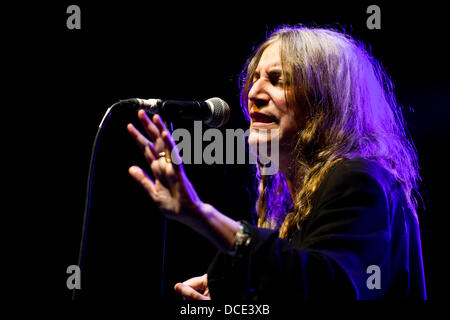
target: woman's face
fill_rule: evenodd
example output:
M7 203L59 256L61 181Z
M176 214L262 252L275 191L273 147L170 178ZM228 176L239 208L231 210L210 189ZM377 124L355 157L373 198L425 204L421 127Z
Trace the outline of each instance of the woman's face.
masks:
M282 72L282 68L280 54L280 42L276 41L265 49L257 66L248 96L248 104L251 120L250 127L249 144L253 146L265 143L270 147L272 139L278 139L279 146L280 166L283 162L283 157L289 157L292 150L292 140L295 134L299 129L299 120L293 109L287 107L286 92Z

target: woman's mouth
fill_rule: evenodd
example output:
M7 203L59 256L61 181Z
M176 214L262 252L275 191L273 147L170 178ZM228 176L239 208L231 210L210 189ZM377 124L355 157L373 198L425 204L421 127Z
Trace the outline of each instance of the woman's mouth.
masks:
M251 126L254 127L268 127L272 126L277 123L278 119L275 117L270 115L257 112L255 112L250 114L251 120Z

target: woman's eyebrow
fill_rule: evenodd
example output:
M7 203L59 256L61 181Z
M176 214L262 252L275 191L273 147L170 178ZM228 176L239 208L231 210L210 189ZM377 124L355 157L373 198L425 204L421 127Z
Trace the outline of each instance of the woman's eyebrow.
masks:
M270 77L278 77L282 76L282 69L280 68L276 67L267 71L267 75ZM255 71L253 75L254 78L260 78L260 73L259 71Z

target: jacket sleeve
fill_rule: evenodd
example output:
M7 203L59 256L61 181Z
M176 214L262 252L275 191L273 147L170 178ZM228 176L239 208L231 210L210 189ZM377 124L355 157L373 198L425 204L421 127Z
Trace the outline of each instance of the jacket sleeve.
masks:
M208 272L208 284L212 299L227 300L328 299L380 299L388 289L390 280L390 255L391 219L389 211L390 202L384 181L379 173L367 164L358 162L343 162L334 167L317 191L313 209L292 241L278 238L278 232L251 226L251 240L247 254L239 258L234 258L219 252L210 266Z

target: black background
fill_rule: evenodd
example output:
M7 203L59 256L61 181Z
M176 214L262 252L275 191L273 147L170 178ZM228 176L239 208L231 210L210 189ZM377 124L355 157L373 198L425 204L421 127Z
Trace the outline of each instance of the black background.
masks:
M17 286L19 294L34 299L44 293L68 302L72 294L66 287L66 267L78 262L90 152L98 125L108 107L118 100L133 97L196 100L219 96L232 106L232 119L225 128L245 128L246 123L240 114L238 76L247 58L268 33L281 24L304 24L310 26L331 26L345 31L369 45L374 56L379 59L393 80L398 101L403 105L408 127L418 150L422 177L425 208L420 210L424 260L429 299L434 302L445 300L446 271L441 259L446 254L445 221L448 211L445 201L448 187L443 183L446 164L449 106L448 54L445 48L448 30L445 21L445 7L431 2L416 4L409 2L394 5L381 1L338 4L332 2L240 3L143 2L123 1L118 3L77 1L18 7L12 10L19 15L8 24L6 36L14 49L5 61L13 70L8 82L20 93L19 113L14 117L17 129L26 133L25 156L11 159L25 162L20 171L30 178L30 186L18 185L17 209L32 204L31 218L25 218L24 225L40 224L37 241L27 241L19 255L31 252L45 272L40 278L42 285L31 289L28 280ZM161 294L161 268L163 218L136 183L128 176L127 169L132 164L145 165L140 153L126 132L125 125L129 122L137 123L134 111L120 110L112 115L101 141L96 166L87 244L90 265L83 276L81 299L115 298L158 299ZM186 165L186 171L201 198L235 219L250 218L251 167L242 165L226 166ZM216 250L210 243L184 226L168 221L164 273L164 300L179 301L171 289L176 282L204 273ZM66 29L67 7L75 3L81 7L81 30ZM366 9L372 3L381 7L381 30L368 30ZM190 127L189 122L175 125Z

